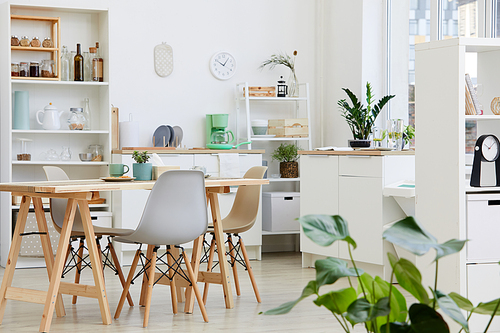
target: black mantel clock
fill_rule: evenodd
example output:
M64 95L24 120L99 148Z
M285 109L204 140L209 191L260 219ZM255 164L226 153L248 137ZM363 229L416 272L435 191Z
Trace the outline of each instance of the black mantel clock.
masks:
M500 142L498 138L494 135L490 134L486 134L480 136L477 140L474 149L474 157L472 170L470 182L470 186L475 187L480 187L481 173L481 162L495 162L496 186L500 186Z

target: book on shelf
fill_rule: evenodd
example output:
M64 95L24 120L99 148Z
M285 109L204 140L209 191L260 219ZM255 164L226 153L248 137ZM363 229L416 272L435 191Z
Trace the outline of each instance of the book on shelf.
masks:
M473 103L470 91L469 90L467 83L465 86L465 114L468 115L476 115L476 112Z
M466 86L466 114L468 114L467 111L467 104L468 102L467 89L470 97L469 103L471 101L474 112L469 114L476 115L482 114L482 110L479 101L477 97L476 91L473 85L469 74L467 73L465 74ZM470 113L473 110L469 110Z

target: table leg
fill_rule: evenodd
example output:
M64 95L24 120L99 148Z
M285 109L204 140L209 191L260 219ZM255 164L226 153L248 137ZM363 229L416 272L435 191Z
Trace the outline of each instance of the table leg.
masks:
M230 282L230 275L228 265L226 258L226 251L223 232L222 220L220 214L219 203L218 198L218 194L210 192L210 206L212 214L214 228L214 232L218 251L218 256L223 290L224 292L226 308L230 309L234 307L232 292Z
M72 229L77 204L75 199L70 198L68 201L63 224L63 228L62 228L54 265L50 279L50 283L46 298L42 319L39 330L41 332L49 332L50 327L55 306L57 300L61 277L65 262L64 261Z
M199 270L201 255L203 240L203 234L194 240L192 253L191 260L191 267L192 265L194 275L197 280ZM193 313L195 294L193 288L187 288L186 293L186 299L184 312L189 313ZM190 281L194 284L198 282L196 281Z
M93 268L101 268L102 266L100 252L95 241L95 236L92 224L90 212L87 200L78 200L78 204L80 209L82 222L87 242L90 259ZM107 325L111 324L111 316L104 283L103 273L102 269L92 269L95 285L98 291L98 298L103 324Z
M15 270L17 260L20 249L22 236L19 235L25 230L26 221L29 210L30 203L31 201L31 197L23 196L21 200L20 208L18 214L16 225L6 265L2 282L0 289L0 323L2 322L6 306L7 300L5 297L6 295L7 288L11 287L12 282Z
M37 223L39 232L45 234L40 234L40 238L49 279L50 279L53 270L54 260L53 250L51 245L47 222L45 217L45 213L43 209L43 204L41 198L37 197L33 197L33 201L36 218ZM65 311L62 296L59 292L58 294L56 304L56 313L57 317L65 316Z

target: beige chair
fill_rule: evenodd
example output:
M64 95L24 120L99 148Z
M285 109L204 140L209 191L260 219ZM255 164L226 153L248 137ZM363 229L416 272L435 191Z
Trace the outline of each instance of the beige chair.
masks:
M63 271L63 276L73 269L76 269L75 276L75 283L79 283L82 270L87 267L91 267L89 262L83 252L85 248L85 236L79 208L75 215L68 251L66 255L66 265ZM108 267L114 271L118 276L123 287L125 284L125 279L117 256L111 241L112 237L129 235L135 230L125 229L109 228L94 226L94 231L96 238L97 246L101 251L103 260L101 269ZM62 229L67 203L67 199L50 199L50 211L53 223L55 229L60 233ZM43 169L46 175L48 181L70 180L64 170L55 166L44 166ZM105 249L101 250L100 241L103 236L107 236L108 243ZM72 242L79 240L79 246L76 252L72 246ZM130 306L133 306L133 302L129 293L127 299ZM76 304L77 296L73 296L72 304ZM108 257L111 255L112 260Z
M243 240L239 234L249 230L254 224L257 217L261 194L261 185L253 185L249 186L239 186L230 213L222 220L223 232L227 234L229 251L225 254L229 256L229 261L232 268L237 295L240 296L240 287L237 272L237 263L241 264L248 272L257 301L260 303L261 299ZM250 168L245 174L243 178L262 179L268 167L260 166ZM208 253L204 256L208 258L207 269L210 272L213 268L213 260L216 244L213 235L213 227L209 227L208 232L212 234L212 239ZM205 283L203 298L204 303L207 302L209 283ZM234 235L239 240L234 244L232 238ZM205 240L203 244L207 244Z

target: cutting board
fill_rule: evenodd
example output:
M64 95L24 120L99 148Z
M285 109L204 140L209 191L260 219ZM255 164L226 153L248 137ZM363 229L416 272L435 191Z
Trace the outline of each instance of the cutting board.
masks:
M112 107L111 110L112 114L111 115L111 141L112 148L113 150L118 149L119 149L119 111L117 107Z

